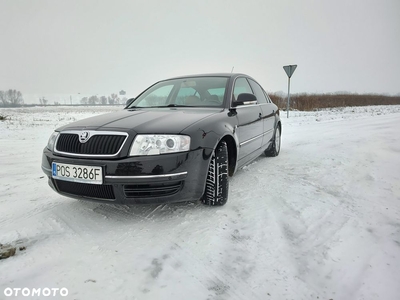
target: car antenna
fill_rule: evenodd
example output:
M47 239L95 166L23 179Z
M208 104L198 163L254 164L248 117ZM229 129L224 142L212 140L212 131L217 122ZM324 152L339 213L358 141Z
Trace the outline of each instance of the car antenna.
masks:
M234 67L234 65L231 70L231 75L233 73Z

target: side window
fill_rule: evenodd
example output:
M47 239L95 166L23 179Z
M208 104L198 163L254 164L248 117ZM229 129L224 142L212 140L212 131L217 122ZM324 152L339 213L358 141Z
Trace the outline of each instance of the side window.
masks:
M266 97L268 102L271 103L272 103L272 101L268 94L263 90L264 94Z
M264 93L262 89L259 85L259 84L254 81L250 79L249 80L249 81L259 104L267 103L267 98L266 98Z
M244 93L249 93L253 94L253 92L248 82L245 78L241 77L241 78L236 79L235 85L233 93L234 93L234 99L232 100L236 100L239 94Z

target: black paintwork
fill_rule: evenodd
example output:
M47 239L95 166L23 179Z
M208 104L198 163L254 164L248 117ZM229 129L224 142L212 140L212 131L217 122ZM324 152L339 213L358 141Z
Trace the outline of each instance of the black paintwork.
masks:
M104 179L104 184L112 184L116 195L115 202L124 203L144 203L155 202L159 203L168 202L198 200L203 194L208 167L211 156L218 143L223 139L227 142L229 153L229 172L232 176L237 169L257 158L262 152L270 146L276 126L281 126L278 107L272 103L241 105L235 106L232 100L234 83L237 78L242 77L253 79L245 74L212 74L187 76L177 78L185 78L205 76L213 76L228 77L228 82L223 107L177 107L155 108L129 108L130 104L123 110L116 112L81 120L59 128L55 131L81 130L118 131L128 132L129 136L122 150L117 157L111 159L103 158L82 158L65 155L61 156L50 152L46 147L43 151L42 168L49 178L49 184L55 191L59 192L49 170L53 161L72 164L85 165L103 166L105 175L114 176L135 176L169 174L187 172L181 179L184 183L181 192L171 196L148 198L126 198L123 193L123 185L150 182L169 182L171 178L158 178L150 180L136 179ZM191 146L189 152L151 156L129 157L130 147L136 134L182 134L191 136ZM82 198L76 195L68 195L69 197Z

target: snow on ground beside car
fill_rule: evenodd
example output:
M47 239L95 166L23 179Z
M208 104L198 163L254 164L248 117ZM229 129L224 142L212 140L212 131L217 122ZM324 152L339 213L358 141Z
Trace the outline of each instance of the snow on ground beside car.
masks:
M51 190L41 170L41 152L54 128L82 118L117 110L122 107L58 107L0 109L0 115L7 115L10 119L0 123L0 164L0 243L27 246L14 256L0 261L0 299L5 288L68 288L68 299L384 299L400 299L400 134L400 106L356 107L309 112L291 112L289 120L282 111L283 135L281 154L275 158L261 157L235 174L230 181L230 197L224 207L207 207L197 203L187 203L160 205L120 206L74 200L60 196Z

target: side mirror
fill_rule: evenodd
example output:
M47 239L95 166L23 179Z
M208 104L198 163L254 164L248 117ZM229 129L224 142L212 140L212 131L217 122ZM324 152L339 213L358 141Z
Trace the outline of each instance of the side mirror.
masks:
M239 93L237 100L233 102L233 105L234 107L243 105L254 104L253 102L256 102L257 100L256 96L254 94L248 93L241 93L240 95Z
M126 107L128 107L135 99L136 98L131 98L127 100L126 103Z

